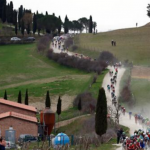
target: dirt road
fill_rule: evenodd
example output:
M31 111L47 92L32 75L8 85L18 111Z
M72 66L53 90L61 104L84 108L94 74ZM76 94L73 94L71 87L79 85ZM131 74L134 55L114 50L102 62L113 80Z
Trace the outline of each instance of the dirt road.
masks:
M130 128L130 134L133 134L134 130L143 129L143 128L140 124L136 124L135 121L134 116L131 117L131 119L129 119L129 114L127 113L124 114L126 115L121 114L119 122L121 123L119 124L126 126ZM109 91L107 89L107 85L110 84L110 77L109 73L107 73L103 81L103 84L102 85L105 90L107 99L107 105L112 107L113 109L114 110L116 109L114 108L116 107L112 106L111 95ZM116 97L118 98L120 93L120 82L123 75L125 71L125 68L121 68L118 70L117 83L115 86ZM113 67L109 67L109 69L114 71L114 68ZM116 150L122 150L122 147L120 147ZM119 143L118 146L120 146Z

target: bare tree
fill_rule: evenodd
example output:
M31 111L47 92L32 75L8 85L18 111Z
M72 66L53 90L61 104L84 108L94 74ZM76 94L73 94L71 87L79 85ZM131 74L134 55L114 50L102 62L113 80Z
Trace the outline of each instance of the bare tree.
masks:
M114 108L114 106L108 106L108 108L107 108L110 115L110 117L115 123L115 125L118 125L119 123L119 121L121 113L121 105L120 104L116 104Z

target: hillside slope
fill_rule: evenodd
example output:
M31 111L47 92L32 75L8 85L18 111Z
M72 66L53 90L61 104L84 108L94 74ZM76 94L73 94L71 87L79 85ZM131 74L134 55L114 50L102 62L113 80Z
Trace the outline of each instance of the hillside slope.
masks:
M38 98L45 97L46 90L50 90L50 94L53 95L65 95L63 94L75 95L87 89L91 81L92 75L92 73L89 73L85 72L75 69L67 67L62 66L52 61L47 59L46 57L39 55L35 52L36 46L35 44L27 44L25 45L12 45L0 46L0 58L1 56L0 63L0 71L1 69L0 78L0 97L3 97L4 91L5 90L7 90L8 95L8 99L13 100L17 100L18 91L21 90L23 94L24 95L26 88L27 90L28 88L30 97L40 97Z
M128 59L132 62L137 65L142 65L146 66L150 65L150 37L150 27L148 26L142 26L144 27L134 28L124 29L116 30L108 32L99 33L95 35L91 34L80 34L75 37L75 45L79 46L78 47L77 53L82 53L85 55L96 58L99 54L102 51L106 50L111 52L118 58L123 61L124 60ZM116 41L117 45L114 48L111 44L111 40L112 40Z

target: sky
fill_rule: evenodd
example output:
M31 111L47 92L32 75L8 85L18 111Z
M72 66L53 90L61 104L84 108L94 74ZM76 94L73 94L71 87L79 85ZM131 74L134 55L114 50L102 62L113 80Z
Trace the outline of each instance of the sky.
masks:
M67 15L70 21L71 20L77 20L82 17L87 17L88 19L91 14L93 18L94 19L92 20L97 22L97 28L98 32L108 31L116 29L129 28L135 27L138 22L138 26L142 26L150 22L150 18L147 15L147 5L150 4L150 0L12 0L15 7L13 8L18 9L20 5L22 5L27 9L31 9L33 13L34 12L38 11L40 14L42 11L44 15L47 10L49 14L55 13L56 17L60 15L62 20L64 21L65 16ZM7 2L10 2L11 0L7 0Z

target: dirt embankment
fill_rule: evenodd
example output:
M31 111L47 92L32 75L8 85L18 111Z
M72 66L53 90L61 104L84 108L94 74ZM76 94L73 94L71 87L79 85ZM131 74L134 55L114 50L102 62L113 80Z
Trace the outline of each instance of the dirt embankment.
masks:
M134 66L132 70L131 76L133 77L131 78L135 78L146 79L150 79L150 67Z

